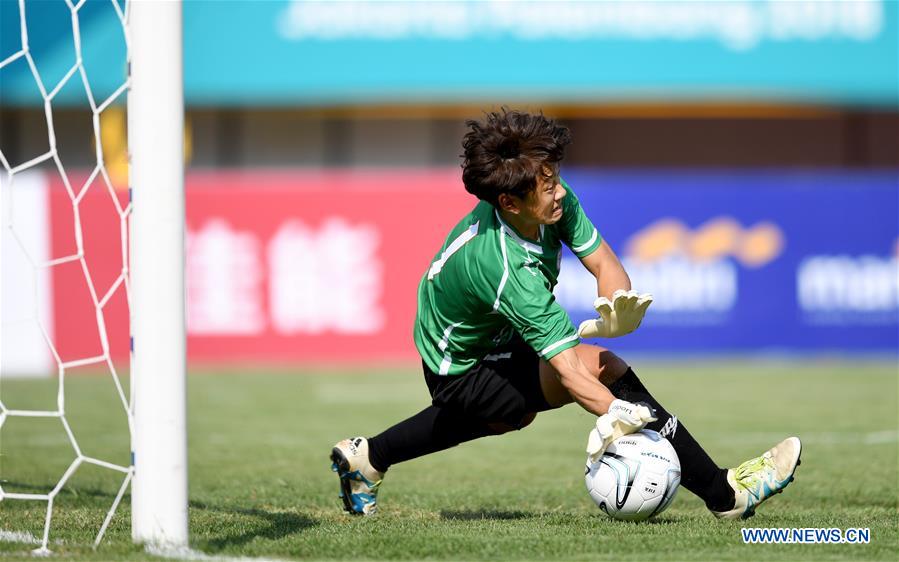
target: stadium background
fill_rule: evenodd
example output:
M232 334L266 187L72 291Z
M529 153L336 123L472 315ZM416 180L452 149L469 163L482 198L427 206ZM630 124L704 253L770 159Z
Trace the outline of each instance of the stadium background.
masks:
M189 358L201 362L355 363L415 361L410 337L416 284L451 225L475 202L461 187L458 168L463 121L502 104L546 112L571 127L575 140L562 170L602 233L625 260L637 288L655 293L657 301L639 333L614 343L616 348L647 353L896 353L899 334L897 191L897 4L875 2L573 3L568 4L231 2L225 11L208 2L185 3ZM62 359L89 356L101 343L80 266L49 268L38 284L42 314ZM3 74L2 149L14 166L46 151L49 131L28 64L15 62ZM20 179L34 185L19 202L40 256L62 256L73 247L73 212L57 169ZM120 85L124 52L114 10L98 2L81 10L84 59L95 97L102 99ZM85 179L96 161L89 108L81 83L72 80L53 101L54 132L67 173ZM72 43L67 11L46 3L29 3L31 49L44 82L55 83L71 65ZM111 284L120 271L116 218L104 189L91 187L81 205L90 266L100 288ZM48 373L53 361L35 326L3 334L5 371ZM102 113L101 138L111 179L126 201L125 120L119 107ZM576 322L590 315L593 287L570 255L557 296ZM32 281L17 273L17 256L4 244L4 320L26 315L33 303L19 297ZM126 306L121 299L107 308L107 322L118 356L127 354ZM4 2L3 55L18 48L17 3Z

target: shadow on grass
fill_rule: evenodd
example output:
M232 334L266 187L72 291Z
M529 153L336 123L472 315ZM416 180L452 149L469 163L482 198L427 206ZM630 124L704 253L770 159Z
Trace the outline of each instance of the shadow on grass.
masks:
M194 509L249 517L260 521L260 525L251 524L239 525L243 532L235 532L234 525L222 525L216 528L223 536L211 536L200 541L201 549L208 552L217 552L232 547L239 547L259 538L276 541L318 525L318 521L309 517L296 513L281 511L269 511L257 508L248 509L244 508L232 508L209 505L201 502L191 501L190 508Z
M534 514L526 512L520 511L486 510L465 510L459 511L445 510L440 512L441 518L447 520L469 521L482 520L511 520L526 519L534 517Z
M651 525L666 526L679 524L677 520L665 517L660 518L656 517L647 520L637 521L626 521L613 519L604 517L603 519L608 521L611 524L623 525L644 526Z

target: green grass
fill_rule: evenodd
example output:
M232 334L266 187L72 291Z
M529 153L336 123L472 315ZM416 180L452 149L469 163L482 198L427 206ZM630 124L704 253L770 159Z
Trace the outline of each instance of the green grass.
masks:
M329 469L328 452L335 440L357 434L372 435L429 403L425 386L417 373L198 373L189 378L190 518L191 547L213 555L287 559L518 560L894 560L899 549L897 427L897 370L893 362L688 362L638 362L638 373L659 400L679 417L720 464L734 466L792 433L804 438L803 463L793 484L746 522L718 522L708 514L698 499L682 488L672 507L654 522L631 524L608 521L587 497L582 478L583 448L592 417L575 405L541 415L523 432L485 439L392 467L381 490L381 514L369 519L346 517L338 507L336 479ZM82 467L57 499L51 531L51 548L59 560L143 560L154 558L131 544L127 496L98 551L90 546L121 480L112 471ZM52 487L75 456L58 421L9 418L0 433L0 484L5 490L41 493ZM126 464L128 448L124 420L107 376L80 376L67 381L67 416L85 454ZM739 529L743 527L869 527L870 545L743 545ZM8 408L52 408L56 398L56 381L4 381L0 397ZM45 502L0 501L0 529L42 536ZM30 545L0 541L0 557L27 558Z

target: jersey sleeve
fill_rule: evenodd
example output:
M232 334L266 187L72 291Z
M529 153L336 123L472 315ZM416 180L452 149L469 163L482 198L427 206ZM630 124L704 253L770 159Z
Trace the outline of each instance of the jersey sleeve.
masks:
M510 256L508 263L508 275L496 302L498 312L504 316L527 343L544 359L548 360L565 349L573 347L579 343L579 338L569 317L545 283L543 276L531 270L534 266L522 259L516 259Z
M592 253L602 244L602 238L596 228L586 215L583 210L576 195L565 181L561 180L563 186L568 194L562 199L563 215L559 223L559 232L560 238L572 251L578 258L582 258Z

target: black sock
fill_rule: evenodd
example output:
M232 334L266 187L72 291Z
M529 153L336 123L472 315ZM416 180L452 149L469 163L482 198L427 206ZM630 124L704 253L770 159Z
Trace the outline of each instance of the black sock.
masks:
M470 419L455 411L434 406L429 406L417 414L392 426L378 435L368 439L369 451L369 461L376 470L384 473L393 464L420 457L435 452L447 449L464 442L494 434L485 423Z
M682 485L705 501L706 506L712 511L726 511L732 509L735 502L734 493L726 478L727 470L719 468L690 434L687 429L678 419L667 412L651 395L630 367L627 372L608 388L618 398L631 402L646 402L656 409L657 421L647 425L647 428L657 431L671 442L680 460L682 475Z

